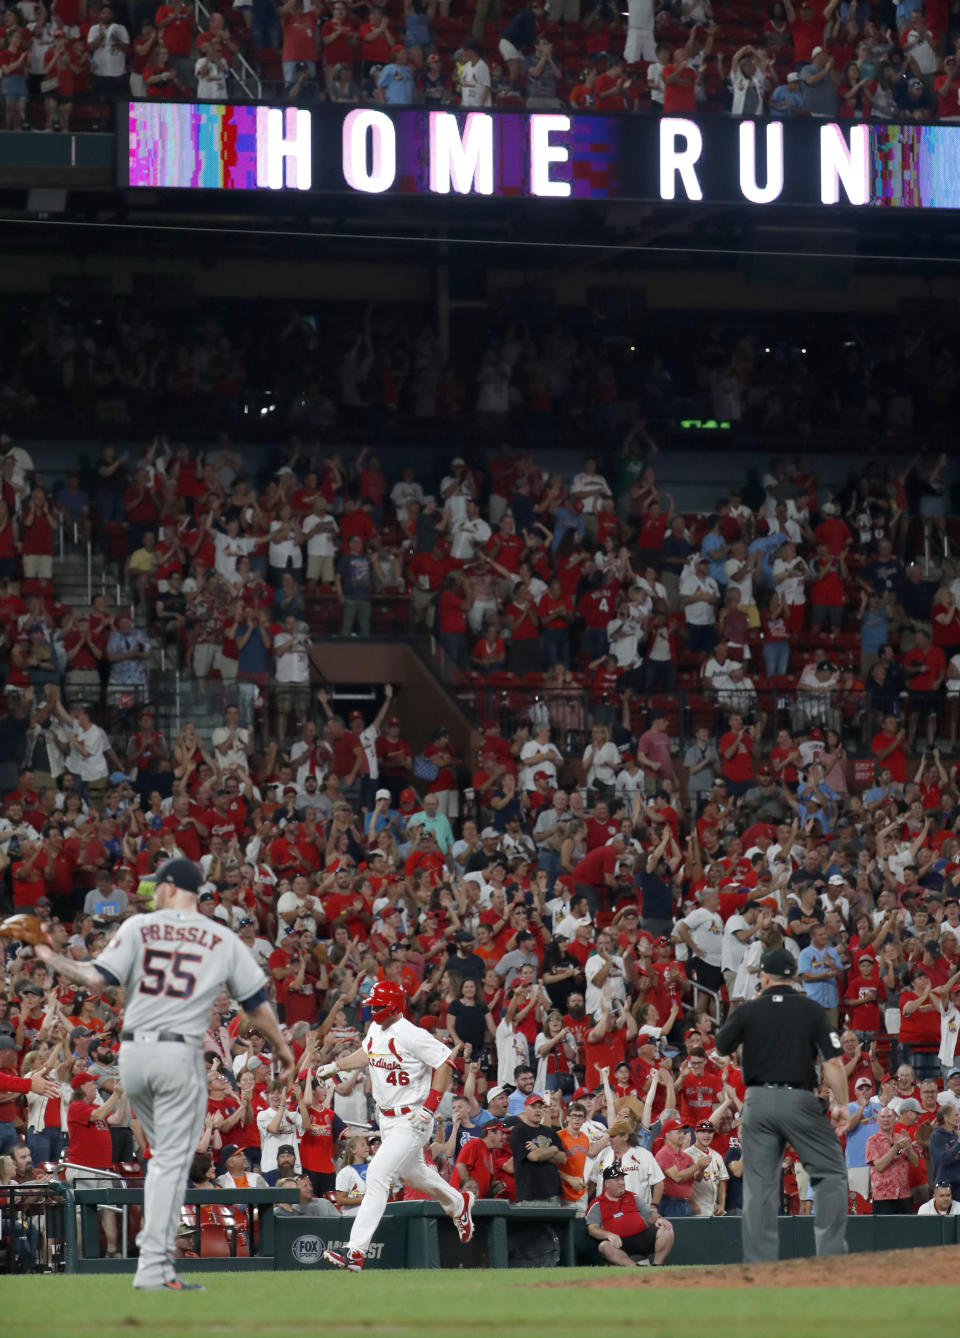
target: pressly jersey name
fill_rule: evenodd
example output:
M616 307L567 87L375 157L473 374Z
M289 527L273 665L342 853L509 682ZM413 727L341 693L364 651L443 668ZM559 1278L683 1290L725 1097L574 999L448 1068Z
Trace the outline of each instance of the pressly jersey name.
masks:
M432 1035L403 1017L385 1028L374 1021L362 1044L367 1054L372 1093L378 1108L385 1109L422 1105L431 1089L433 1071L451 1058L451 1050Z
M175 1031L200 1045L207 1026L213 1001L223 986L242 1004L267 988L266 976L238 936L195 911L163 910L128 918L94 963L110 981L125 987L124 1025L128 1030Z

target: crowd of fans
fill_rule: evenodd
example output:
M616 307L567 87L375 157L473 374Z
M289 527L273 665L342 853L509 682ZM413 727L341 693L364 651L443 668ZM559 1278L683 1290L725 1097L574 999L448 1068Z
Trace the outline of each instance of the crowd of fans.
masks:
M0 312L0 338L9 353L0 369L3 432L18 440L168 436L193 442L271 443L282 453L292 442L432 446L449 453L520 437L541 454L561 445L581 452L586 433L603 455L613 452L640 416L662 444L683 439L685 422L714 424L730 434L745 433L753 446L788 439L796 450L835 451L844 459L882 443L890 454L917 435L945 429L960 406L958 369L948 311L905 322L897 314L869 319L727 313L700 330L681 314L660 310L653 322L638 322L602 308L533 312L491 308L481 321L453 321L449 350L440 347L430 309L378 303L359 316L348 303L259 304L204 300L170 313L150 288L121 300L91 290L44 302L10 300ZM279 462L271 454L256 463L256 485L265 486ZM710 444L730 450L731 439L716 432ZM742 485L759 484L760 471L751 469ZM92 465L95 450L77 465Z
M610 0L532 0L512 5L478 0L475 8L450 16L449 0L337 0L317 6L310 0L236 0L200 10L180 0L165 5L89 0L23 0L3 7L0 49L4 111L7 129L111 128L117 98L225 100L253 95L257 78L291 103L339 102L372 104L691 113L699 111L784 117L877 118L915 122L959 119L957 63L960 17L955 4L895 0L773 0L767 7L752 0L630 0L625 13Z
M294 1089L274 1082L263 1042L225 994L216 1002L205 1041L211 1101L194 1180L299 1183L304 1213L352 1210L375 1139L362 1077L335 1091L312 1077L318 1064L354 1045L367 1022L364 1001L377 978L403 983L411 1016L455 1045L458 1077L429 1152L439 1167L483 1196L564 1201L585 1210L613 1162L646 1213L719 1215L739 1211L741 1072L713 1048L715 1021L755 991L760 953L783 943L797 955L800 985L830 1011L846 1051L851 1102L832 1114L849 1166L854 1212L951 1212L948 1190L960 1178L956 992L960 987L960 770L955 759L960 669L960 586L948 563L934 580L915 556L924 537L948 538L949 460L936 451L852 472L848 488L827 490L800 459L771 460L755 494L732 487L709 515L683 511L657 481L667 462L641 421L615 450L565 475L548 470L537 452L501 447L450 458L433 485L392 453L308 454L298 446L256 486L226 442L205 453L155 439L134 458L105 446L87 479L43 480L28 449L8 441L0 467L0 609L6 682L0 728L0 863L7 902L48 920L55 945L79 958L96 957L119 920L149 906L151 869L177 852L202 863L201 910L241 936L265 967L302 1067ZM75 990L15 943L6 954L0 1012L0 1072L55 1074L62 1097L1 1100L0 1149L19 1184L65 1155L95 1171L145 1155L141 1133L115 1076L122 1000ZM423 728L393 685L372 685L367 710L339 714L336 692L311 678L307 616L328 636L367 636L376 601L400 601L477 724L473 742ZM53 581L58 520L101 545L118 536L129 606L66 608ZM208 735L189 722L171 739L157 726L150 666L160 641L178 654L185 682L220 678L234 701ZM810 1211L805 1173L788 1152L784 1167L784 1209ZM564 1152L551 1162L524 1156L532 1126ZM105 1213L105 1250L118 1248ZM26 1232L22 1259L39 1258Z

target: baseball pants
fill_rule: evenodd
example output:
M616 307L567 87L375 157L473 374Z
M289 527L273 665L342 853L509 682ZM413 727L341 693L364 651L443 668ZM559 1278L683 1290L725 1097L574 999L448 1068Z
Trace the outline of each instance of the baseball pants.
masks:
M349 1247L362 1253L366 1252L387 1205L391 1185L397 1177L412 1188L426 1192L439 1202L447 1212L457 1215L464 1210L464 1196L445 1181L435 1168L426 1164L422 1150L430 1139L430 1134L421 1134L414 1130L406 1116L380 1117L379 1121L382 1137L381 1147L370 1162L367 1172L365 1191L351 1229Z
M207 1105L207 1089L201 1050L182 1043L148 1043L123 1042L119 1053L120 1080L147 1137L151 1153L144 1184L144 1223L138 1238L139 1260L134 1286L157 1287L175 1276L174 1249L190 1164L202 1131Z
M782 1155L789 1141L808 1173L814 1194L814 1232L817 1256L847 1253L847 1170L841 1146L818 1098L811 1092L784 1088L751 1087L747 1091L743 1114L742 1141L749 1154L744 1157L742 1234L744 1262L777 1260L779 1256L778 1220Z

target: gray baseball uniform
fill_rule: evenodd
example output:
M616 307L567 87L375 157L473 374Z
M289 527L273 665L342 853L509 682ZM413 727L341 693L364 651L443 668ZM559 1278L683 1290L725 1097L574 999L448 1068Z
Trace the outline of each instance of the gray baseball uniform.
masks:
M151 1155L145 1179L144 1226L138 1238L140 1254L135 1286L158 1286L175 1276L173 1251L189 1166L202 1130L208 1101L201 1046L213 1000L223 986L249 1010L266 1000L266 977L246 947L230 929L198 912L166 909L128 919L93 964L109 983L125 989L124 1023L119 1060L121 1080L149 1142Z

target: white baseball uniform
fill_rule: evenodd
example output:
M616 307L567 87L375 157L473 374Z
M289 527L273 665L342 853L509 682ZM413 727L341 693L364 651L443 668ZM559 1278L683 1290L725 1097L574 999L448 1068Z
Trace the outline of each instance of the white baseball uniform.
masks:
M431 1137L430 1131L419 1132L410 1124L409 1114L422 1108L430 1090L433 1071L449 1060L452 1052L432 1034L402 1017L385 1028L374 1021L361 1045L367 1055L373 1097L378 1109L378 1120L382 1135L382 1145L367 1167L365 1192L353 1224L349 1244L350 1249L365 1253L385 1210L392 1181L398 1177L411 1187L425 1191L438 1200L448 1213L459 1215L465 1208L464 1196L444 1180L435 1168L426 1164L422 1150Z
M138 1238L140 1253L135 1286L156 1287L174 1277L173 1251L189 1166L202 1130L207 1106L207 1086L202 1057L202 1043L214 999L223 986L249 1010L266 1000L266 976L237 935L199 912L167 909L128 918L93 964L109 984L123 986L126 995L119 1061L121 1080L149 1142L151 1155L144 1184L144 1226Z

